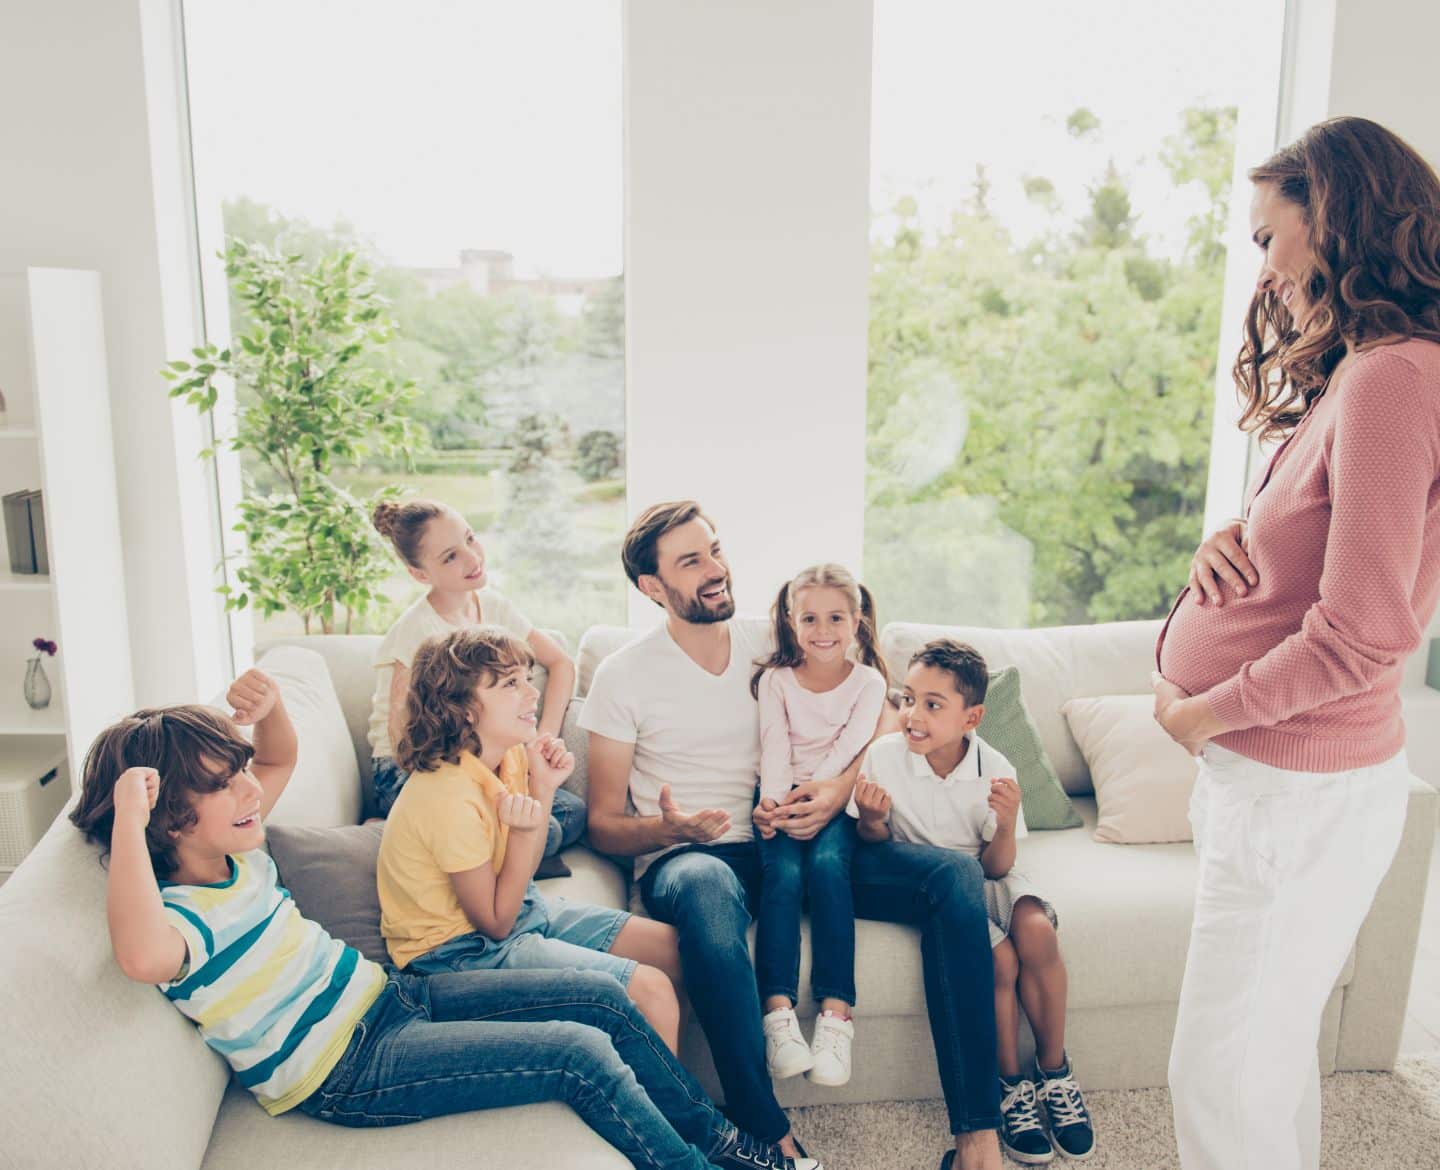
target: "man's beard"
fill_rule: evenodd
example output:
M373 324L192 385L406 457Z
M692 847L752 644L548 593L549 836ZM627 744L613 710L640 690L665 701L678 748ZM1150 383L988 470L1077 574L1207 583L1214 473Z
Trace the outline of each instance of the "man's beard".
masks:
M730 577L723 578L726 589L726 597L723 605L713 606L708 604L699 596L699 589L694 597L686 597L674 590L667 584L661 581L667 597L671 613L679 619L692 624L711 624L726 621L735 615L736 609L730 587ZM700 588L707 589L719 582L710 581Z

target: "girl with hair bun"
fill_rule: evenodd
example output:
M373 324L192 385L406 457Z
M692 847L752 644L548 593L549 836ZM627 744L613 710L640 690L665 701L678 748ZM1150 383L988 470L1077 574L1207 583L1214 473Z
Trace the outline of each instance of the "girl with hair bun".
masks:
M538 664L548 671L538 730L541 735L558 736L575 684L576 666L559 643L538 629L497 589L487 582L487 557L475 532L456 510L438 501L420 498L403 501L381 501L371 514L375 529L390 542L412 578L429 589L404 612L386 634L374 659L376 674L369 731L378 815L386 817L409 773L396 759L396 749L406 724L406 709L414 654L425 640L483 624L498 626L525 644ZM556 794L546 838L545 856L551 856L578 840L585 828L585 801L563 789Z

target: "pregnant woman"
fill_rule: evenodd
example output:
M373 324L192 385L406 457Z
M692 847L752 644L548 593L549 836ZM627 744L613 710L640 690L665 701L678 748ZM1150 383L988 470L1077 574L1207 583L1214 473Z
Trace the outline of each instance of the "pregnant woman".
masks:
M1399 691L1405 660L1420 645L1440 592L1440 180L1416 152L1392 133L1362 118L1339 118L1319 124L1251 172L1253 239L1264 256L1234 374L1244 406L1241 427L1281 443L1247 500L1247 515L1203 542L1157 646L1156 717L1170 735L1202 758L1190 813L1200 865L1194 920L1169 1071L1181 1164L1188 1170L1317 1170L1320 1106L1317 1052L1322 1012L1401 838L1409 781Z

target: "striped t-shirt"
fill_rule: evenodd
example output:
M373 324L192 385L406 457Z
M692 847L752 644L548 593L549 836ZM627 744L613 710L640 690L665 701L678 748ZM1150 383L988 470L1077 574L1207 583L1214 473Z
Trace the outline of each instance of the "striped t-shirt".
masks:
M281 1114L304 1100L321 1085L344 1052L355 1026L383 990L385 971L300 914L267 854L259 850L230 857L231 878L209 886L160 882L167 917L184 938L189 953L177 979L159 987L198 1026L205 1042L228 1061L240 1083L251 1091L270 1115Z

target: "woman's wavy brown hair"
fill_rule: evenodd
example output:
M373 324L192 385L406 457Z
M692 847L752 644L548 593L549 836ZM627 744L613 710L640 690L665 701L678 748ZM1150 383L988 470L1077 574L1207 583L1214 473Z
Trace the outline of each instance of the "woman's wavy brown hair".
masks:
M442 762L456 764L464 751L480 756L483 748L473 719L477 686L492 683L514 668L531 669L535 661L527 645L498 627L481 625L425 641L412 661L406 728L396 748L396 760L407 772L434 771Z
M159 774L159 792L144 835L155 875L164 879L175 871L178 861L174 837L198 821L192 805L194 797L223 789L232 777L249 765L254 749L223 712L202 705L186 705L141 710L100 732L84 759L81 794L69 819L108 855L114 823L114 788L121 775L131 767L153 767Z
M1440 178L1416 151L1391 131L1362 117L1338 117L1318 124L1247 174L1253 183L1275 183L1281 196L1302 208L1315 263L1304 292L1311 308L1302 330L1274 291L1256 291L1246 315L1244 342L1232 372L1244 408L1239 425L1266 440L1289 434L1324 391L1348 344L1358 351L1395 340L1421 338L1440 342Z

